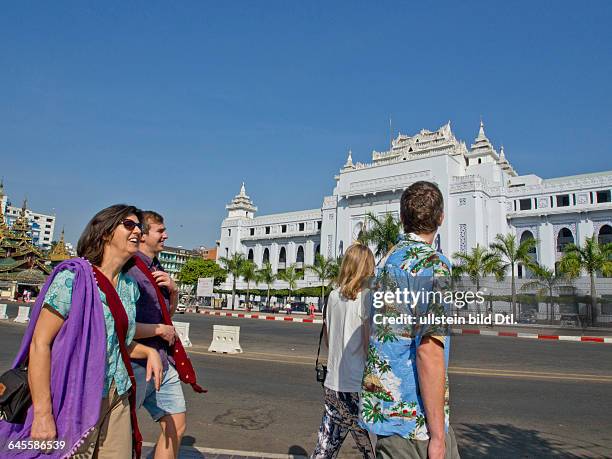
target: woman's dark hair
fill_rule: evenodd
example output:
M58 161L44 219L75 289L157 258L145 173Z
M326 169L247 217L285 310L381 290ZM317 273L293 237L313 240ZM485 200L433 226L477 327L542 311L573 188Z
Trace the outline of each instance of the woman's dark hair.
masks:
M130 215L134 215L142 222L142 211L134 206L122 204L117 204L106 208L95 214L93 218L89 221L79 239L77 246L77 255L86 259L96 266L100 266L102 262L104 250L104 246L108 243L115 229Z
M430 233L436 231L440 222L444 207L444 201L443 196L437 185L431 182L423 181L419 181L408 187L403 193L400 200L400 219L403 225L405 233Z

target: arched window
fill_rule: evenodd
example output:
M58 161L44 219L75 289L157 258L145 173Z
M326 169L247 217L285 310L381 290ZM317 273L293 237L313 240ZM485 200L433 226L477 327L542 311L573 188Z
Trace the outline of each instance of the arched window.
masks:
M263 254L263 263L269 262L270 257L269 253L269 249L267 248L265 248Z
M296 260L297 263L304 263L304 250L302 246L299 246L297 251Z
M343 254L343 241L340 241L339 246L339 255L342 256Z
M317 244L315 250L315 254L320 254L320 244Z
M520 240L520 244L529 239L535 239L533 233L530 231L524 231L521 236ZM537 247L534 245L531 249L530 247L529 253L534 255L534 257L537 253Z
M248 260L252 262L254 259L254 253L252 247L250 250L249 248L248 256Z
M557 243L557 252L563 252L564 247L575 242L572 232L567 228L563 228L558 232Z
M363 228L363 224L362 222L358 222L354 225L353 232L353 239L354 241L358 240L361 235Z
M279 254L279 263L285 263L286 261L286 251L284 247L281 247Z
M607 225L604 225L600 228L598 236L598 240L599 244L601 244L612 243L612 226L605 224Z

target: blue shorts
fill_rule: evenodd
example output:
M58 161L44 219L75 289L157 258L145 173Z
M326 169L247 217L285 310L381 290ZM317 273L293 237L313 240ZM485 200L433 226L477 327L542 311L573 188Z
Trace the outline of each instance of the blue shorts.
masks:
M136 409L144 406L154 420L158 421L163 417L170 414L177 414L186 412L186 407L185 400L179 376L173 365L169 363L167 371L164 372L160 390L156 392L153 378L148 383L146 380L146 367L136 364L132 365L137 385L136 398Z

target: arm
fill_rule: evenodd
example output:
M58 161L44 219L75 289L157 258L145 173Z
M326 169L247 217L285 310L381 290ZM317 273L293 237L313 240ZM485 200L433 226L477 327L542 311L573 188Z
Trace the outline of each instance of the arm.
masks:
M162 338L168 342L171 347L173 345L176 337L176 332L173 326L169 325L162 324L158 324L136 323L136 328L135 332L134 339L146 338L158 336Z
M178 304L179 295L177 286L173 279L167 273L163 271L156 271L152 273L152 274L156 281L158 286L167 288L170 294L170 315L172 316L174 313Z
M149 381L152 377L154 378L156 390L160 389L163 372L163 366L158 352L152 348L141 344L133 340L128 349L130 358L137 359L147 359L146 377L146 381Z
M28 370L28 381L31 393L34 416L31 431L31 438L35 440L52 440L56 438L56 426L52 411L52 403L50 389L51 357L51 346L64 321L63 317L58 313L53 312L44 306L39 316L30 346Z
M428 450L428 458L433 459L443 458L445 453L445 416L444 409L445 387L445 370L444 349L440 341L428 336L423 338L422 343L417 347L416 361L419 383L420 394L424 404L426 420L430 438Z

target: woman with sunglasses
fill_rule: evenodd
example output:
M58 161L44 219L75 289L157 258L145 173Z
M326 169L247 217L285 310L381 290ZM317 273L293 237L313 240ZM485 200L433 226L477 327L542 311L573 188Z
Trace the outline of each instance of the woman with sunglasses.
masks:
M64 457L131 458L134 452L139 456L141 439L136 421L133 394L135 390L129 358L147 359L147 381L153 377L157 389L162 379L162 365L158 352L132 340L135 330L135 307L139 294L137 284L125 274L132 256L137 252L141 235L140 210L130 205L114 205L97 213L87 225L78 242L77 251L79 257L64 262L57 266L41 291L14 366L27 364L32 403L24 424L10 424L0 421L0 441L30 440L35 447L37 442L41 451L20 451L30 457L45 453L45 457Z

